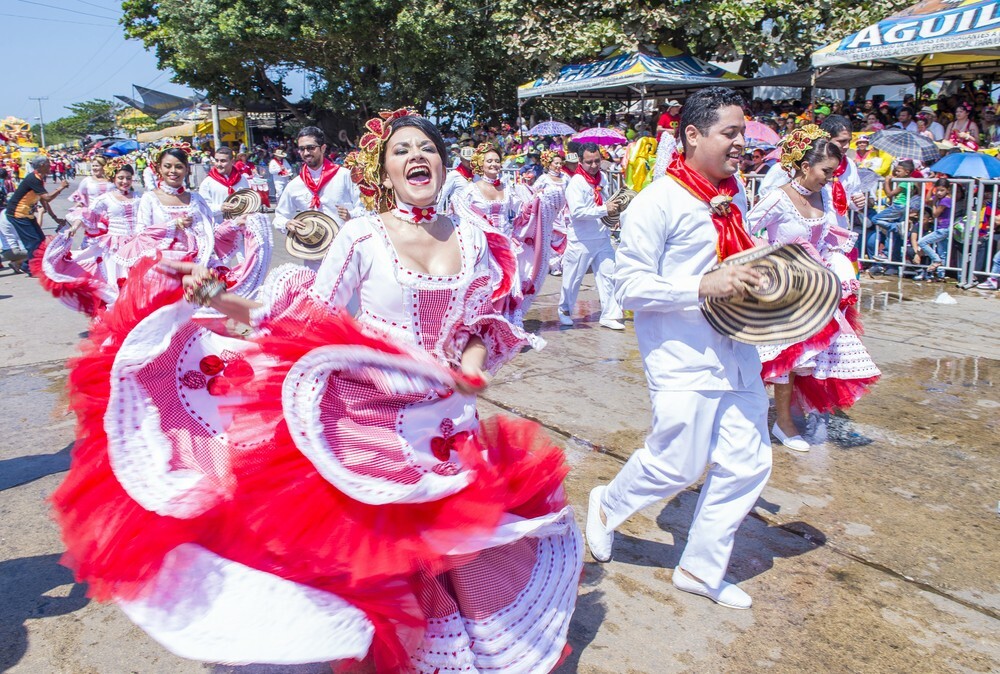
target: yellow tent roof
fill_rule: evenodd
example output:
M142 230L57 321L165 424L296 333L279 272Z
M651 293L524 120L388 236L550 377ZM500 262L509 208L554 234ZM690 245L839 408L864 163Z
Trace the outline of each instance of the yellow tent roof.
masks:
M138 134L137 138L138 142L152 142L166 138L172 137L189 138L195 135L212 134L212 121L207 121L191 122L155 131L147 132ZM220 133L224 140L235 140L237 136L242 136L244 129L244 120L242 112L231 112L220 113Z

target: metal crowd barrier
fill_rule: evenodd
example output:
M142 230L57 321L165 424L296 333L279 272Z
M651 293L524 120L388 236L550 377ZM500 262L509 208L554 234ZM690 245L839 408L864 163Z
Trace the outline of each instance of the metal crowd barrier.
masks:
M948 178L953 206L949 215L948 234L939 269L956 273L962 285L971 285L987 277L1000 275L992 271L994 258L1000 256L1000 180L984 180L965 178ZM907 178L900 181L892 180L893 185L903 183L906 201L900 218L893 221L894 228L881 227L872 222L872 216L876 216L893 204L886 203L881 184L872 190L863 209L849 212L850 226L858 235L859 262L873 266L894 267L899 276L927 267L926 256L921 250L921 264L914 263L912 253L918 249L916 244L923 236L936 230L936 220L932 214L933 185L938 178ZM750 208L759 200L759 187L766 174L745 174L744 179Z

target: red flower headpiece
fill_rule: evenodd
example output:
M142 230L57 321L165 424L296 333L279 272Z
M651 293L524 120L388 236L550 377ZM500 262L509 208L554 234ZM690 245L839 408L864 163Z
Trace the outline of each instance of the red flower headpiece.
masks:
M405 107L394 111L383 111L375 118L368 120L364 126L366 130L359 142L359 149L350 153L345 159L344 166L350 169L352 179L357 185L367 208L380 211L391 209L396 203L391 190L385 188L382 184L382 171L381 160L382 150L392 131L392 123L399 119L410 116L419 116L417 112Z

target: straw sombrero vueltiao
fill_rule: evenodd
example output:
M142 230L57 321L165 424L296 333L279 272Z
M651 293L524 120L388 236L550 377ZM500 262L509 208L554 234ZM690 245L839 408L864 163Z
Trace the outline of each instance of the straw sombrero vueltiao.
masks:
M227 214L231 217L236 217L244 214L260 212L262 204L260 194L256 190L246 188L235 191L224 200L223 205L228 205L234 208Z
M296 215L294 219L307 224L307 229L302 232L289 230L286 240L286 250L293 256L301 259L312 260L323 259L333 240L339 231L339 226L333 218L323 212L314 210L307 210Z
M764 277L758 289L749 289L746 297L721 298L707 298L702 306L703 315L715 330L740 342L756 345L793 344L815 335L829 323L838 307L841 299L841 285L838 276L810 256L798 243L755 248L729 257L714 268L736 264L748 265Z

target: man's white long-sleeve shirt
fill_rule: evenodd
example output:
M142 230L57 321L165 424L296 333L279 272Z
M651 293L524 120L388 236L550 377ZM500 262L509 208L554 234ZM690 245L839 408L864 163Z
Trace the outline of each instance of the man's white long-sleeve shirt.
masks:
M595 202L595 191L583 176L575 175L570 179L565 192L566 201L571 221L571 226L567 235L569 241L591 241L607 239L609 235L609 229L600 220L607 215L607 199L611 196L608 192L608 183L606 177L601 173L601 193L604 204L598 206Z
M230 193L229 188L211 177L206 177L201 183L198 189L198 193L202 196L211 209L216 224L221 223L224 219L221 208L223 203ZM233 191L237 191L241 189L249 189L250 185L245 175L241 175L239 180L233 187Z
M338 205L345 205L355 218L365 213L359 190L351 179L349 170L341 167L320 192L321 211L333 218L340 225L345 224L337 210ZM313 195L306 186L301 177L297 175L288 184L282 193L275 211L273 226L284 231L286 222L302 211L313 209L312 202ZM313 179L318 181L322 170L313 171L310 169Z
M616 257L615 281L617 298L624 309L633 311L635 329L650 391L690 391L747 390L761 379L761 363L755 347L737 342L715 331L700 311L699 289L702 277L718 263L716 247L719 239L708 206L669 176L652 183L640 192L622 215L621 238ZM732 205L745 213L747 205L745 192L741 188Z

